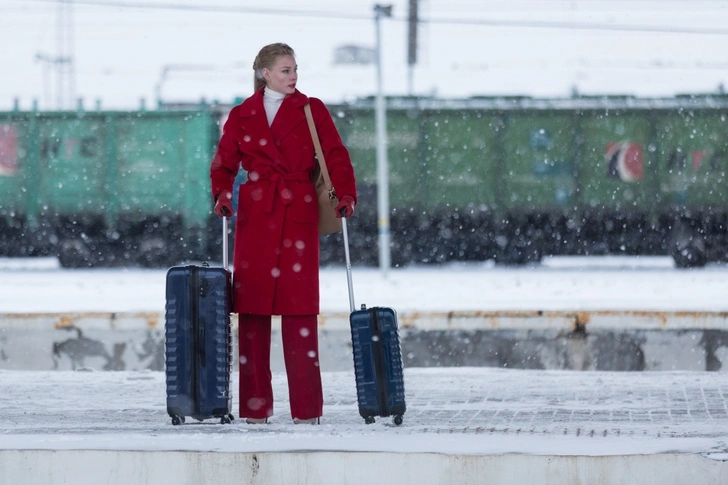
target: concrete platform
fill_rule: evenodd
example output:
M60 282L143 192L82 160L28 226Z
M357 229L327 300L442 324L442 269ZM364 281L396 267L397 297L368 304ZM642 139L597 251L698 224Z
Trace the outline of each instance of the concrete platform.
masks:
M321 367L324 372L325 410L321 426L296 426L290 423L285 375L274 371L275 418L266 426L188 422L175 428L166 413L163 366L164 271L71 271L35 268L3 270L0 290L0 485L193 484L247 483L256 484L574 484L728 484L728 373L703 371L725 369L728 358L728 309L725 296L728 274L724 266L697 271L675 271L640 258L618 266L595 267L602 259L570 268L543 267L508 271L484 265L394 270L385 278L374 270L356 269L354 278L358 301L393 307L399 311L405 358L408 411L400 428L386 418L366 426L357 411L347 316L347 295L343 268L322 269ZM273 350L273 369L280 371L280 348L276 337ZM610 365L625 372L604 372Z
M383 483L420 484L450 483L567 484L715 484L728 483L728 374L712 372L661 372L639 373L510 370L486 368L407 368L406 375L408 409L401 427L382 417L374 425L366 425L358 414L352 372L324 372L325 410L321 426L292 425L288 409L286 376L274 373L275 415L268 425L247 425L237 419L230 425L187 420L185 425L173 426L166 412L163 372L50 372L0 371L0 484L116 484L299 483L346 484Z

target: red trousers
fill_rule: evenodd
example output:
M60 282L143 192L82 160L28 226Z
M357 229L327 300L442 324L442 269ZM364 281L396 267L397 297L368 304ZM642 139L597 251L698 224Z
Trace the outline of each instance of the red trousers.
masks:
M282 316L282 339L292 418L307 419L322 416L323 406L323 395L319 359L319 353L316 315L302 315L300 316ZM271 316L265 315L239 314L239 356L240 380L239 384L240 416L244 418L266 418L273 415L273 405L272 376L270 368L271 334Z

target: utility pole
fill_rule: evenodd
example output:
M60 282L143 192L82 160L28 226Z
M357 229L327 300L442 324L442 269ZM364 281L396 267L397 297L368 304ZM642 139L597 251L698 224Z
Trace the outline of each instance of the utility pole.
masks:
M408 77L407 81L408 91L408 95L412 96L414 91L413 80L413 75L414 67L417 62L417 50L418 18L418 6L419 0L409 0L408 29Z
M73 54L74 48L72 12L72 0L58 0L57 23L57 33L56 80L57 85L56 96L56 104L57 109L72 109L74 104L75 96L75 74Z
M376 4L374 8L376 33L376 53L377 89L375 111L375 116L377 147L377 180L379 251L379 266L385 277L391 265L389 202L389 189L387 149L386 116L386 110L382 82L382 68L380 20L383 17L392 17L392 6Z
M52 102L51 75L50 76L51 70L55 71L55 58L37 51L35 58L36 62L43 62L43 106L49 108Z
M44 101L46 109L50 109L51 105L52 93L50 71L54 73L55 89L55 109L60 110L73 108L75 96L75 75L73 53L73 31L71 14L72 0L58 0L56 23L56 56L38 52L35 56L35 61L43 63L43 79Z

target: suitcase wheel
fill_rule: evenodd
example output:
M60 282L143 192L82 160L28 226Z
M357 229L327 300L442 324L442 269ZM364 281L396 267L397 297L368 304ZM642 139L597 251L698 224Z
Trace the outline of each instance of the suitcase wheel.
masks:
M172 424L176 426L181 424L185 422L185 418L184 416L180 416L174 415L176 416L172 416Z
M372 416L367 416L365 419L365 424L371 424L375 423L375 418Z
M220 423L223 424L229 424L233 421L234 417L232 414L230 414L226 416L222 416L221 419Z
M403 416L401 415L394 415L393 419L393 423L398 426L400 426L403 422Z

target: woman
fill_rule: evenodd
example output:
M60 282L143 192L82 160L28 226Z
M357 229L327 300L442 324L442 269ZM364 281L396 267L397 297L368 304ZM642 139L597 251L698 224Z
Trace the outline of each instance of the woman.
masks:
M352 217L357 198L354 173L348 152L342 142L327 108L319 99L309 98L296 89L297 67L293 49L285 44L277 43L263 47L254 61L255 93L230 111L211 167L211 182L216 214L221 217L231 217L233 181L240 165L247 171L248 180L240 187L235 235L233 274L233 311L239 314L240 414L249 423L265 423L274 412L270 369L271 315L281 315L283 348L290 398L291 415L295 423L319 423L323 408L323 398L318 351L317 318L319 311L319 261L318 202L311 176L315 168L314 147L304 111L305 104L310 105L332 182L340 201L335 209L338 216Z

